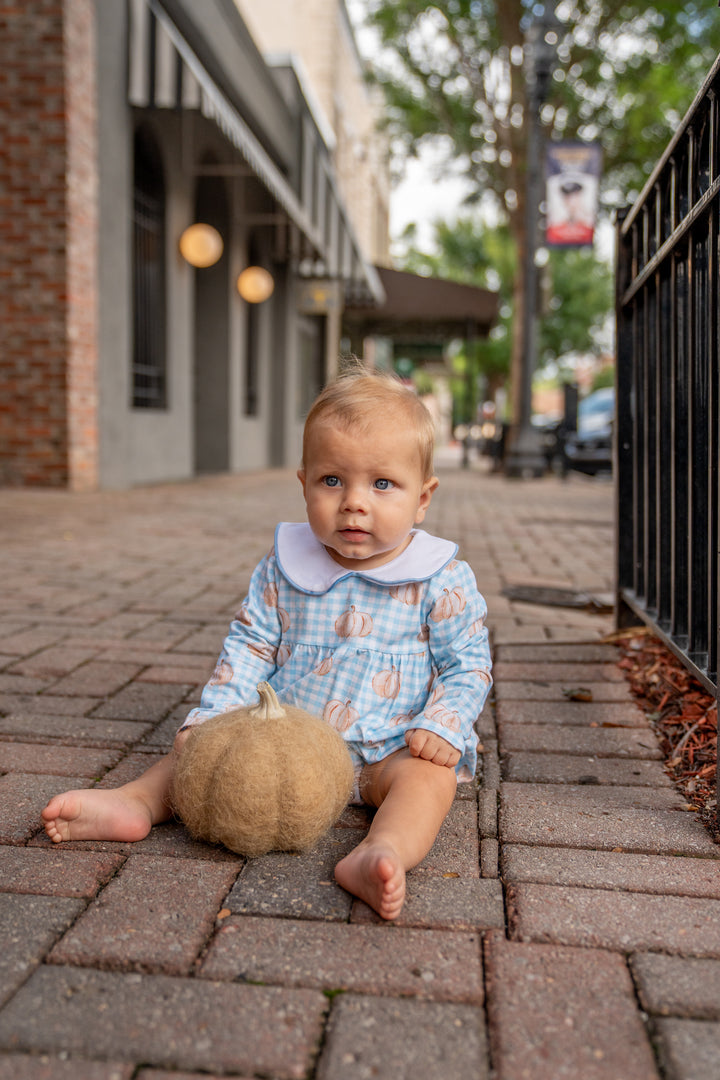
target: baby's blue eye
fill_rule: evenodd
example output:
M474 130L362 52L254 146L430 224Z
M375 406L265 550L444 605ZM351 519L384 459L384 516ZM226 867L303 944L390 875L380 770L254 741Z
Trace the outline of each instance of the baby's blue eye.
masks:
M335 487L339 486L340 482L339 478L335 476L327 476L323 478L323 482L326 486L331 487Z
M392 481L382 478L375 481L375 487L379 490L385 491L390 489L393 485Z

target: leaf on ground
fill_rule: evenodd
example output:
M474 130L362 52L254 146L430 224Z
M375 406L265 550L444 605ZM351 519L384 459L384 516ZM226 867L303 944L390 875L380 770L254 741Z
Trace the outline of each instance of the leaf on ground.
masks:
M592 690L586 687L567 688L563 687L562 690L563 695L570 701L587 702L592 702L593 698Z

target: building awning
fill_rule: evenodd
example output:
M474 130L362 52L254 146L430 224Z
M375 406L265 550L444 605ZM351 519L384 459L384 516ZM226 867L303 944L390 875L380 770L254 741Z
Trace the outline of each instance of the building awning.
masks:
M128 102L140 108L192 109L214 122L266 189L313 248L318 259L330 264L333 260L325 233L240 113L217 84L162 6L155 0L129 0ZM358 279L359 292L375 302L383 298L382 288L374 267L367 263L361 253L343 207L338 203L334 216L341 234L334 240L350 255L344 261Z
M499 300L497 294L485 289L444 279L423 276L382 267L376 267L386 297L385 302L377 307L356 304L346 306L342 321L349 331L360 336L382 336L404 341L436 341L487 336L498 315Z

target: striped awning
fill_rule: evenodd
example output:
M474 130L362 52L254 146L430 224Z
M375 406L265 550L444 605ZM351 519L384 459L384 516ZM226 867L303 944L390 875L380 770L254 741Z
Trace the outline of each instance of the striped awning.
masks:
M301 199L235 107L219 87L161 5L155 0L129 0L128 100L131 105L142 108L192 109L198 111L217 126L316 252L316 257L330 267L339 262L339 276L348 277L350 287L366 292L371 301L382 301L384 292L374 267L365 261L338 197L335 185L328 185L338 202L328 218L337 224L330 239L315 221ZM337 249L349 255L338 260Z

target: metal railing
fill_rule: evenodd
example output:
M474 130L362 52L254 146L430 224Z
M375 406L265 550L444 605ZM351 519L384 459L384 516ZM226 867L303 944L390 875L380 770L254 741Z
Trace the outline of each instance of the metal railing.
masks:
M618 625L641 621L648 624L709 691L718 692L718 541L719 317L718 240L720 209L720 56L633 207L619 218L617 230L617 404L616 432Z

